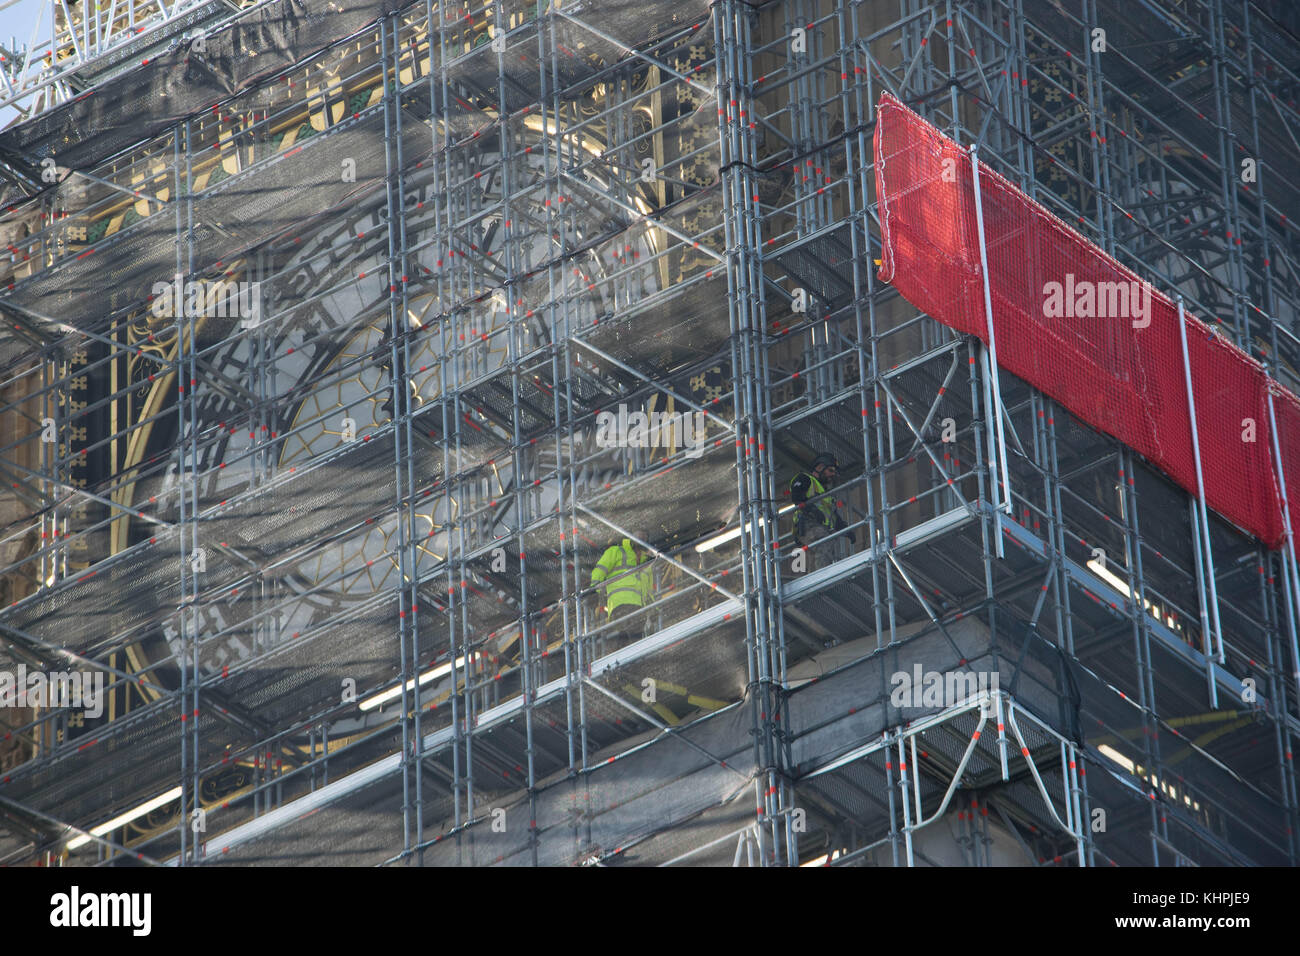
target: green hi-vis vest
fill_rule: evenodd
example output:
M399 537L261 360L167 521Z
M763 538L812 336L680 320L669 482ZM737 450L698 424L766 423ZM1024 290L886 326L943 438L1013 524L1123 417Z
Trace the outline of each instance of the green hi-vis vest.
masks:
M620 545L612 545L604 553L593 570L591 581L593 586L609 579L605 586L605 604L608 612L612 613L618 606L629 605L640 607L650 603L653 585L653 575L648 566L649 559L640 560L630 540L625 538ZM634 570L640 565L643 570Z
M815 502L815 506L822 514L822 522L828 527L834 527L834 508L829 498L821 498ZM810 472L806 472L811 484L808 500L823 495L827 491L815 475ZM800 523L800 518L805 510L801 505L796 512L795 520L796 524ZM797 473L791 480L790 484L792 490L794 482L801 476Z

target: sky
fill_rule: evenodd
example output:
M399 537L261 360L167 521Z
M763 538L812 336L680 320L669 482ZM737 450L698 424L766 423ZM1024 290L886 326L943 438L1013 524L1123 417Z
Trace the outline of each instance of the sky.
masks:
M50 0L0 0L5 9L0 9L0 42L8 47L11 37L17 37L19 46L29 41L38 14L41 15L42 33L48 37L50 11L53 5Z
M40 36L48 40L54 5L53 0L0 0L0 45L10 48L11 38L16 38L16 45L19 50L31 40L33 28L39 20L40 26ZM12 107L2 107L0 111L0 128L8 124L17 114Z

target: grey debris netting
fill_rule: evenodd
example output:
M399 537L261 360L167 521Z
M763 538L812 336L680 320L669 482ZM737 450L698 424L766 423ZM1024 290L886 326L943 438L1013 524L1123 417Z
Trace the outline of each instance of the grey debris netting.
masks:
M626 44L637 45L664 37L684 28L709 19L711 4L708 0L612 0L577 0L563 5L563 11L575 17Z
M725 346L730 335L726 280L720 269L717 278L691 281L683 293L679 285L671 296L658 296L627 309L615 317L601 321L597 327L578 337L625 364L637 368L642 374L663 375L668 370L704 360L719 353ZM620 379L629 378L628 373L588 351L582 358L596 373Z
M1267 791L1276 787L1266 774L1227 767L1213 751L1221 745L1217 738L1233 728L1233 719L1205 725L1198 733L1196 724L1184 724L1185 736L1160 727L1157 738L1161 764L1152 771L1167 787L1173 785L1181 796L1171 797L1163 791L1154 791L1162 813L1172 819L1182 818L1196 823L1203 831L1209 824L1223 843L1262 865L1285 865L1288 821L1284 806ZM1073 669L1081 699L1080 721L1090 755L1139 789L1152 790L1147 782L1125 771L1098 751L1101 746L1140 767L1147 762L1148 733L1140 707L1083 667ZM1271 750L1274 741L1252 721L1239 731L1247 738L1240 741L1247 753ZM1202 843L1189 840L1184 848L1195 856ZM1251 735L1262 738L1255 747L1247 747ZM1089 773L1090 786L1102 775ZM1187 805L1187 798L1200 805L1200 810Z
M256 89L267 78L304 61L319 50L356 33L379 18L412 6L402 0L284 0L261 6L225 29L206 37L202 54L183 44L0 135L0 153L39 177L39 159L52 156L63 166L83 170L171 125L244 91ZM613 44L588 34L584 42L604 48L611 59L623 55L625 47L639 45L708 18L709 5L703 0L592 0L565 8L618 39ZM532 71L512 64L510 100L532 93ZM275 91L266 85L245 104L249 110L269 108ZM483 81L495 85L494 67Z
M210 840L207 848L209 864L241 866L262 865L294 866L298 865L377 866L399 851L403 843L402 789L400 777L386 777L337 802L275 831L274 842L258 841L225 851L217 835ZM425 812L448 812L441 804L450 802L448 798L439 799L430 796L431 787L425 786Z
M656 834L652 837L636 844L617 856L606 861L606 865L652 866L666 864L688 853L687 857L675 864L685 866L730 866L734 861L741 837L736 832L755 823L754 789L744 786L725 804L707 810L679 826ZM749 850L753 850L757 862L757 846L741 850L740 865L749 865Z
M1194 111L1208 117L1219 117L1216 122L1182 123L1177 134L1188 139L1195 152L1217 155L1221 128L1247 129L1251 127L1248 93L1250 82L1228 83L1228 117L1221 116L1213 70L1193 71L1179 82L1176 91L1162 75L1172 68L1169 51L1187 40L1184 30L1175 20L1157 16L1132 17L1127 0L1100 0L1097 11L1098 22L1107 23L1108 45L1125 52L1107 65L1108 80L1121 90L1142 90L1140 107L1155 117L1192 116ZM1059 4L1035 4L1035 28L1064 50L1076 42L1076 25ZM1294 68L1293 39L1256 14L1250 17L1251 39ZM1258 132L1261 157L1295 157L1295 141L1284 123L1260 122ZM1300 186L1292 175L1271 176L1267 200L1293 220L1300 212ZM1259 4L1276 21L1292 29L1299 24L1294 0L1265 0ZM1243 24L1239 5L1217 15L1225 19L1230 44L1233 30ZM1246 64L1239 50L1230 51L1225 63L1231 74ZM1277 162L1278 168L1294 162L1292 158Z
M296 641L285 642L279 652L260 658L254 667L232 672L229 679L209 684L200 693L202 715L199 722L200 761L205 767L218 764L229 746L236 753L270 736L272 729L289 727L338 703L340 682L345 676L356 680L363 693L386 682L397 662L397 647L391 622L396 618L396 601L382 599L369 609ZM114 729L113 735L42 765L25 765L6 788L6 795L62 819L82 821L105 819L146 793L164 793L178 780L181 724L173 704L163 702L138 711ZM239 723L221 719L217 711L228 702L237 702Z
M24 765L29 772L15 777L4 787L5 796L63 821L100 821L140 803L142 793L159 794L173 788L180 779L180 733L182 725L175 707L154 707L107 740L87 744L64 759L38 765ZM204 766L219 762L225 744L238 741L232 727L206 710L198 718L199 760Z
M484 751L475 750L479 797L478 822L461 835L436 843L425 852L425 863L449 865L570 865L638 844L672 828L693 827L711 810L742 796L753 780L752 709L742 704L694 722L678 732L717 759L654 729L645 731L644 739L658 738L651 745L606 764L607 757L626 751L638 738L622 739L596 754L593 772L570 780L554 758L564 731L545 731L543 707L534 726L539 754L551 753L545 767L557 767L553 779L539 787L532 807L509 771L525 745L518 728L507 725L481 734ZM925 669L956 669L964 654L966 670L991 668L991 647L984 627L972 619L948 629L960 651L938 633L923 634L791 693L789 708L795 760L804 771L877 737L886 726L900 723L899 712L870 702L883 686L887 697L889 672L921 660ZM348 815L334 811L319 827L311 823L325 811L230 853L231 862L305 862L307 846L318 862L333 855L332 839L341 839L345 852L355 852ZM1023 664L1019 703L1045 718L1055 711L1054 675L1036 660ZM950 760L961 752L961 737L973 727L972 717L944 741L935 736L935 756ZM1055 740L1022 721L1029 745L1055 750ZM378 835L364 853L376 862L397 854L399 845L384 847ZM987 744L971 768L988 776L994 766ZM1014 659L999 658L1000 681L1010 684L1015 670ZM505 832L493 832L491 809L504 809ZM721 637L717 630L693 638L687 648ZM628 668L629 678L655 670L653 658L642 668ZM593 720L607 724L618 708L613 704ZM359 813L374 813L373 805L348 803ZM451 822L429 823L430 832L447 831ZM449 753L431 759L445 770ZM724 828L711 826L699 831L712 837ZM689 847L689 843L672 842L672 854ZM912 717L936 710L923 708L904 712ZM657 859L668 856L667 845L652 854ZM537 840L531 843L530 823L535 820ZM727 637L742 647L738 633ZM674 671L678 680L696 679ZM489 790L494 776L501 789ZM656 844L646 842L647 855Z
M829 313L837 311L852 300L853 286L849 267L853 259L850 231L852 224L844 223L832 230L819 233L809 239L793 243L773 258L785 270L796 285L808 289ZM866 243L860 239L859 248L864 248Z
M572 779L562 770L537 790L535 810L517 791L487 797L476 813L480 821L457 838L449 838L426 849L425 865L572 865L590 857L614 851L670 827L683 824L732 799L740 790L752 788L753 750L748 731L752 717L747 707L736 707L695 723L679 734L728 764L727 768L669 734L650 745L608 764L606 759L628 748L626 739L595 755L592 773ZM222 860L242 865L251 862L285 864L334 861L336 848L375 864L399 853L402 847L393 827L361 836L356 822L387 814L400 822L400 815L386 812L401 805L400 788L386 782L369 789L370 797L355 795L247 845L233 848ZM426 808L428 834L450 828L450 806L437 815ZM504 832L493 832L491 809L504 809ZM426 800L440 798L426 777ZM536 848L531 847L531 821L536 820Z
M890 700L894 672L912 673L918 663L923 672L998 672L999 688L1014 693L1017 702L1064 734L1056 717L1058 709L1055 674L1042 662L1027 658L1013 692L1012 684L1016 677L1015 648L998 645L996 666L986 626L973 617L946 625L947 636L936 629L887 648L845 668L796 689L790 695L788 706L792 755L799 774L805 774L864 743L880 739L883 730L939 712L943 707L893 707Z
M353 201L377 188L385 176L383 125L378 116L355 123L349 122L305 140L300 149L271 163L260 164L195 195L195 270L202 271L242 249L275 237L340 204ZM176 220L167 209L93 247L93 254L85 253L20 282L5 301L63 323L90 330L107 323L108 312L146 301L155 283L169 281L177 270ZM407 113L403 131L404 158L412 168L429 149L428 127ZM356 183L343 183L339 170L344 157L356 160Z
M203 540L224 541L259 564L306 547L352 525L362 517L392 507L394 495L391 436L383 436L315 468L303 470L240 500L204 521L200 529ZM41 639L89 655L112 634L118 640L154 623L175 608L179 598L179 545L174 529L157 534L156 543L95 567L95 571L0 614L0 621ZM217 594L248 575L247 565L210 548L204 582L205 593ZM429 454L430 468L438 463L438 457Z
M152 137L170 125L254 86L268 77L297 64L315 52L364 28L368 24L407 5L397 0L332 0L328 3L283 0L263 6L221 32L205 37L206 49L202 55L182 46L0 135L0 154L12 157L18 166L31 166L39 179L39 158L54 157L61 166L84 170L133 144ZM263 109L275 94L269 87L258 92L267 102L248 102L249 109Z

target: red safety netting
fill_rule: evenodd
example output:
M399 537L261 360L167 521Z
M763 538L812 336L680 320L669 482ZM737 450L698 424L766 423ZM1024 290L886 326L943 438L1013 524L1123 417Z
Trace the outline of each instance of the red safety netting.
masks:
M1194 495L1196 474L1176 305L982 163L979 175L998 364L1060 402L1082 420L1131 446ZM879 103L874 142L882 242L881 279L894 285L904 298L942 323L988 342L970 154L887 93ZM1285 537L1271 444L1266 390L1273 387L1293 529L1300 531L1300 451L1300 401L1268 377L1261 365L1188 314L1187 321L1188 363L1193 381L1206 501L1211 508L1275 548Z

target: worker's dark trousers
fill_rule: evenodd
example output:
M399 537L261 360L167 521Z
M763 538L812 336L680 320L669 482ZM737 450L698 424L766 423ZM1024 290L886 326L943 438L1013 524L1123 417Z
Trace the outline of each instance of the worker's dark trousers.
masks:
M626 622L622 627L616 625L609 630L607 639L611 644L611 649L617 647L630 640L644 636L644 618L640 617ZM638 605L622 604L609 613L609 622L632 617L643 609Z
M806 549L803 562L804 574L847 557L850 552L850 547L846 534L829 541L824 540L832 534L831 528L819 522L809 521L796 528L796 533L801 543ZM792 572L797 576L792 555L787 557L783 571Z

